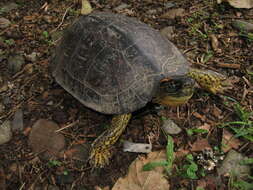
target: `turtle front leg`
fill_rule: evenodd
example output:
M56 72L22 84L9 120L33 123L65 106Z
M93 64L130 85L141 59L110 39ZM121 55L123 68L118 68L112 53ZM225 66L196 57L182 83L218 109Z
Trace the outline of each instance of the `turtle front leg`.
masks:
M91 151L90 155L90 159L91 163L94 167L101 168L108 164L111 156L111 148L113 144L115 144L125 129L131 117L131 113L127 114L123 114L114 116L112 120L110 128L105 131L93 142Z
M222 93L224 89L226 77L223 75L219 73L209 70L204 71L204 70L195 69L191 69L189 73L189 76L193 78L203 89L207 90L213 94Z

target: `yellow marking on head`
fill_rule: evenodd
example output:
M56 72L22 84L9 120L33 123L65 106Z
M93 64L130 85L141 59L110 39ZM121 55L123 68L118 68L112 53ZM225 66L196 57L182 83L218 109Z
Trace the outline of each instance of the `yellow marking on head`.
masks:
M187 74L191 77L196 80L197 83L203 88L214 94L218 93L219 92L223 92L223 88L222 86L223 82L226 78L226 77L216 72L208 70L206 71L195 69L191 69L189 73Z
M154 102L158 103L162 105L169 106L173 106L173 107L181 105L186 103L192 96L192 95L188 96L178 96L180 97L167 96L160 98L156 98L155 97Z

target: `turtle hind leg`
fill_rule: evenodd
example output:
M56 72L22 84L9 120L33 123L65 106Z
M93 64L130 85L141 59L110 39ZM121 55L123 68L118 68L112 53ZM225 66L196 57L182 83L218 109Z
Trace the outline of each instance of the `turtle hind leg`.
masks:
M189 73L187 74L191 77L204 89L205 89L214 94L221 93L224 91L224 88L223 88L225 84L224 82L226 79L227 78L223 75L219 73L209 70L206 71L197 69L191 69Z
M114 116L111 123L111 126L105 131L93 142L91 151L90 156L90 161L94 168L101 168L108 164L111 156L111 148L113 144L115 144L125 129L131 117L131 113L127 114L123 114Z

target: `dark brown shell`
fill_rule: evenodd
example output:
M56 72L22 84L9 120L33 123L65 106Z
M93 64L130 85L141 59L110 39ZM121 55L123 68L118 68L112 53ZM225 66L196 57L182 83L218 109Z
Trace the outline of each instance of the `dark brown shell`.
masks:
M82 103L86 106L103 113L110 114L118 114L132 112L145 106L152 98L157 90L161 79L168 77L172 77L184 76L188 71L188 66L187 62L177 48L157 31L136 19L117 14L107 13L93 13L89 15L80 17L74 24L69 27L56 51L56 54L53 60L53 75L58 83Z

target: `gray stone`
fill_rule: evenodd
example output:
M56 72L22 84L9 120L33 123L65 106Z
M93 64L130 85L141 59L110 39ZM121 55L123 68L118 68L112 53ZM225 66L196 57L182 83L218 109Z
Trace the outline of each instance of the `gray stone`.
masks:
M21 70L22 67L25 63L24 57L21 55L12 55L14 56L10 56L8 59L8 68L11 73L15 73Z
M14 117L12 123L12 129L13 131L16 130L22 131L23 129L24 124L23 123L23 113L22 109L19 109L15 112Z
M71 184L75 179L75 178L73 173L70 173L66 175L60 175L56 177L56 183L59 184L63 185L64 184Z
M232 22L232 26L237 29L244 32L253 32L253 23L251 23L244 21L240 20L236 20Z
M0 14L5 13L7 13L13 10L18 8L18 5L16 3L10 2L12 3L7 3L7 4L0 8Z
M31 132L29 136L29 143L34 153L40 153L39 156L40 158L48 160L51 159L55 159L61 155L61 150L62 152L65 147L65 139L63 135L56 131L60 128L59 127L56 123L43 119L39 119L32 127L32 128Z
M182 130L181 128L176 125L178 124L175 124L172 120L168 119L164 119L166 120L163 120L162 128L166 134L171 134L171 135L175 134L179 134Z
M4 92L8 90L8 85L9 84L5 83L1 86L0 87L0 93Z
M162 17L160 18L169 19L175 19L176 17L180 17L184 16L185 12L186 11L182 8L179 8L175 9L171 9L166 12L160 16Z
M174 27L172 26L168 26L166 27L162 29L161 29L160 33L169 40L171 40L174 32Z
M131 6L131 5L124 3L121 4L115 8L113 9L116 11L120 11L124 9L130 8Z
M61 189L57 186L53 185L49 185L47 188L47 190L59 190Z
M231 174L239 178L239 179L243 179L250 175L250 166L241 164L241 161L245 159L247 159L247 157L246 157L232 149L232 150L229 151L221 166L218 168L217 169L219 175L226 175L224 176L231 175Z
M0 114L4 112L5 107L0 101Z
M175 4L171 2L166 2L164 5L165 8L171 8L175 6Z
M11 23L8 19L4 18L0 18L0 29L4 29L8 27L8 25L9 27Z
M39 55L37 52L32 52L32 53L25 56L26 60L31 61L29 62L33 62L37 61L37 59Z
M8 121L6 121L1 125L0 126L0 145L1 145L9 141L10 141L10 140L12 136L11 126L10 121L6 120Z

